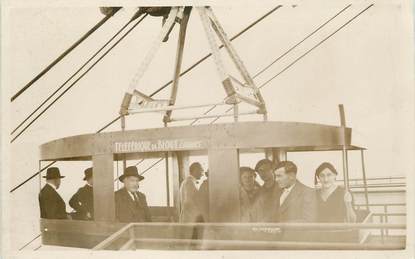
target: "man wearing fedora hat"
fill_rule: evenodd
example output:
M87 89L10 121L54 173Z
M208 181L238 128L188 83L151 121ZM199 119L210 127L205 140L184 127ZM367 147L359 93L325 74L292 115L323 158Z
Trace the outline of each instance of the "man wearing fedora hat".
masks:
M39 201L40 210L41 218L52 219L68 219L70 218L66 211L66 206L64 201L61 197L56 190L60 187L61 179L65 176L61 176L58 167L48 167L46 175L42 177L46 179L46 184L41 190L38 197Z
M87 182L83 187L79 188L77 192L73 195L68 204L76 211L73 218L81 220L93 220L94 211L93 198L93 168L87 168L84 172L84 176L83 180Z
M124 174L119 177L119 180L125 185L121 189L115 192L115 205L116 217L118 221L123 222L147 222L151 221L151 217L149 209L146 201L146 197L143 193L138 191L139 186L139 182L145 178L139 174L137 168L134 166L130 166L125 169Z

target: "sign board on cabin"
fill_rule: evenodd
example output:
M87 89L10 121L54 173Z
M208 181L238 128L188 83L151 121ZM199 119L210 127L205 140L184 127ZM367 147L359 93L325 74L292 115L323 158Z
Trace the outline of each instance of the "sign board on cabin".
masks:
M191 150L200 149L204 147L205 145L204 141L200 140L178 139L162 139L160 140L156 140L132 141L118 142L114 142L113 148L115 153L120 153L143 152L151 152L164 151L187 150Z

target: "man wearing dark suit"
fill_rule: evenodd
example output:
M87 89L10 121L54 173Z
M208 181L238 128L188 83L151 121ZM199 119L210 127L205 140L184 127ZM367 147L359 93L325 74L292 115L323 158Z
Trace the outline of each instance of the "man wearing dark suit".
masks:
M146 196L142 193L138 191L139 186L139 182L145 178L138 174L138 169L134 166L130 166L125 169L124 174L119 177L119 179L125 186L119 190L115 192L115 197L116 217L118 221L123 222L151 222L151 217L150 212L146 200Z
M66 211L66 207L65 203L61 197L56 190L60 187L61 179L65 176L61 176L58 167L48 167L46 175L42 177L46 179L46 184L41 190L38 197L39 201L40 211L41 218L48 219L70 219Z
M73 218L80 220L93 220L94 209L93 204L93 172L92 168L87 168L84 172L84 176L83 180L87 182L84 187L79 188L77 192L72 196L69 202L70 206L76 211Z
M277 183L275 178L275 174L276 164L268 159L262 159L256 164L255 169L261 179L264 183L259 189L258 194L257 205L258 203L257 220L260 222L277 222L278 220L279 198L281 193L281 189Z
M297 169L296 165L290 161L283 161L278 164L275 171L277 182L281 188L281 192L279 200L278 221L281 222L315 222L317 213L316 209L316 195L314 190L304 185L296 179Z

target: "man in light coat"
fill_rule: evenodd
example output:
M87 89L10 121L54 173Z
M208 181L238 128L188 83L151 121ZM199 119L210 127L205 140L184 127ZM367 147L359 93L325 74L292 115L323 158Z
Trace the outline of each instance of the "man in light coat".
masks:
M180 202L181 206L180 217L180 222L198 222L202 221L202 212L201 207L199 203L199 193L197 187L197 181L202 177L203 173L203 168L200 163L196 162L192 163L189 169L189 175L185 178L180 187Z

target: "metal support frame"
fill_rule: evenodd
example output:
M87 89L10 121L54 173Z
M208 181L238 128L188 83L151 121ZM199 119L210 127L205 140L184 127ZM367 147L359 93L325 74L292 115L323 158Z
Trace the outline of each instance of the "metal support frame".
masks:
M242 101L259 108L258 113L266 114L265 103L262 97L259 93L259 89L255 85L247 70L243 64L236 51L233 47L230 41L210 7L197 7L208 41L220 79L225 89L227 96L226 103L234 105ZM254 90L254 99L244 96L236 92L232 82L236 80L226 72L226 69L221 57L219 48L214 36L213 31L215 32L230 56L234 64L250 88ZM243 83L238 81L238 84L244 85Z
M166 126L168 122L174 121L171 117L173 110L203 107L208 105L179 106L175 105L177 97L180 76L183 57L187 26L192 7L173 7L163 25L160 33L152 45L141 63L139 68L132 80L125 94L121 105L120 114L123 116L130 114L152 112L165 112L163 120ZM232 45L230 40L224 31L218 20L210 7L194 7L199 11L200 17L212 54L217 71L226 93L226 97L224 103L209 105L214 106L225 104L233 105L234 114L233 115L236 123L240 114L237 104L243 102L258 108L255 114L263 114L265 122L267 120L265 104L259 90L255 85L252 78ZM179 36L177 44L175 65L170 96L171 97L167 100L170 104L162 108L160 103L158 107L129 109L133 95L136 95L148 102L157 101L135 89L155 55L164 38L171 30L176 21L180 23L180 27ZM241 82L227 73L220 54L220 48L217 43L215 37L216 33L245 82ZM253 99L235 91L232 80L243 86L253 90ZM211 116L204 118L212 118Z
M181 68L183 57L184 47L186 36L187 26L191 11L192 7L187 7L184 9L183 18L181 19L180 26L179 36L178 40L176 54L175 68L173 77L173 81L171 90L170 99L170 105L174 105L176 101L177 95L180 76ZM166 123L170 121L172 110L167 110L163 120Z
M180 117L175 117L171 118L171 121L185 121L197 119L205 119L212 118L229 117L234 116L235 118L235 114L229 114L223 113L225 114L218 114L206 115L194 116L184 117L186 116ZM244 112L238 113L238 117L242 115L249 115L258 114L257 111L252 111L248 112Z
M249 87L254 90L254 95L257 100L259 100L260 105L258 105L260 109L260 113L266 113L265 102L259 90L256 86L253 80L236 51L232 45L229 39L217 18L214 14L211 7L206 7L206 12L212 23L212 27L218 36L228 53L235 65L238 70Z
M141 63L139 68L130 83L126 91L121 105L120 114L123 115L128 115L128 108L131 102L131 99L135 89L139 83L141 79L154 57L156 53L163 41L170 31L176 20L176 18L181 17L181 12L182 14L184 8L180 7L173 7L170 12L157 38L155 39L146 55Z
M200 108L204 107L213 106L213 105L218 106L225 105L224 101L219 103L202 104L192 105L171 105L163 107L153 108L130 109L128 111L129 114L143 113L154 112L159 112L175 110L180 110L196 108Z

